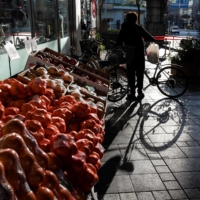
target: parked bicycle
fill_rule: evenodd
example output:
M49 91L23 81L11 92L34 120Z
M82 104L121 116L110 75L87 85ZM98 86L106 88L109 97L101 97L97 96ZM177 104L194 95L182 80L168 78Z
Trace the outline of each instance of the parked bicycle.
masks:
M110 80L110 85L108 95L108 100L112 102L116 102L124 98L128 92L129 88L128 79L128 73L126 69L123 64L129 63L133 58L134 51L134 47L124 46L112 46L106 47L106 51L107 51L106 55L105 60L101 60L96 52L94 52L88 45L88 48L86 47L81 56L77 56L73 51L73 47L71 47L71 56L76 59L82 62L87 64L92 67L99 70L103 70L107 72L109 74ZM94 39L93 42L97 42ZM88 44L90 43L89 41ZM95 65L96 67L93 66Z
M145 74L144 74L149 82L149 84L143 89L145 90L150 86L157 86L157 87L161 93L168 97L175 98L175 97L179 97L185 93L187 89L188 85L188 81L186 76L184 72L181 70L181 66L173 64L166 64L162 65L160 60L156 65L156 67L152 77L150 77L150 71L147 69L145 70Z
M89 65L91 66L95 65L97 69L107 69L110 76L110 90L108 96L108 100L114 102L118 101L124 98L129 91L129 87L128 80L129 76L125 67L123 67L119 64L125 64L129 62L133 59L133 47L131 50L128 46L122 47L111 46L106 48L107 54L106 52L105 60L101 60L96 53L91 50L86 50L88 51L83 52L85 59L87 54ZM143 89L146 90L150 86L157 86L157 87L161 93L168 97L174 98L182 95L186 92L188 85L188 81L185 73L181 70L181 66L173 64L166 64L162 65L162 61L161 63L160 59L156 66L154 73L151 78L147 70L149 69L145 70L145 75L148 81L148 85ZM109 68L114 65L114 68ZM93 62L90 61L92 57ZM112 44L116 43L111 41ZM78 57L82 59L82 56ZM124 56L124 61L123 59Z

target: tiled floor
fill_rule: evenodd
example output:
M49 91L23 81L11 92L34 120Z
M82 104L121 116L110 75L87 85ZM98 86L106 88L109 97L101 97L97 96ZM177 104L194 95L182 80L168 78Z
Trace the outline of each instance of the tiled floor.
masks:
M160 93L156 87L149 87L145 92L145 98L140 102L130 102L125 100L115 104L109 102L105 119L105 126L106 132L105 139L103 144L105 151L102 161L102 166L99 171L99 181L94 189L98 200L146 200L156 199L160 200L171 199L182 199L200 200L200 82L198 88L196 84L190 84L188 90L185 95L177 99L171 99L167 98Z

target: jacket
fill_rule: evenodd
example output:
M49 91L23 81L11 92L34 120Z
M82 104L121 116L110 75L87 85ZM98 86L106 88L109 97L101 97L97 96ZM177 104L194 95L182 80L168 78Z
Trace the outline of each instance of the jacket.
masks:
M135 48L139 51L144 52L144 44L143 39L147 41L154 42L155 40L153 36L142 27L139 25L132 23L124 22L122 25L121 29L118 36L117 43L115 44L119 45L123 45L135 46Z

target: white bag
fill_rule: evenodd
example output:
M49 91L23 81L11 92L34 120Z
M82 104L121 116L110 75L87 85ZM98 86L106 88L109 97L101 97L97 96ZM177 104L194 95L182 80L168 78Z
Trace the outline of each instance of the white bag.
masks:
M158 63L159 55L159 46L153 42L154 43L150 43L150 44L146 50L147 56L147 60L152 63L154 64Z

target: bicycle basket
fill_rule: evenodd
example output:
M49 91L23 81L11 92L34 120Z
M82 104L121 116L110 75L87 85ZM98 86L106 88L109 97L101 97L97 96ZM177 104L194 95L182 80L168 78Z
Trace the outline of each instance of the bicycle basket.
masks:
M113 47L107 47L107 51L106 60L108 60L112 62L112 63L119 64L125 64L129 63L133 60L134 56L134 51L135 47L133 46L113 46L115 47L111 46Z

